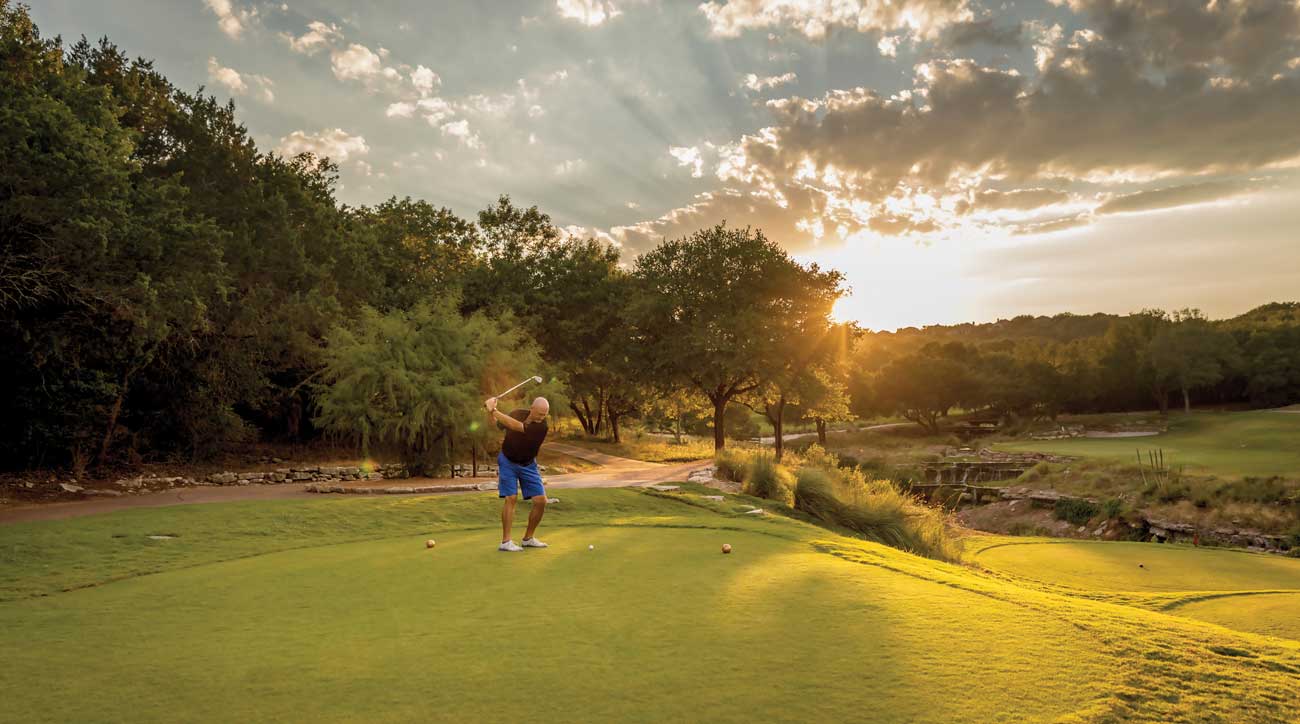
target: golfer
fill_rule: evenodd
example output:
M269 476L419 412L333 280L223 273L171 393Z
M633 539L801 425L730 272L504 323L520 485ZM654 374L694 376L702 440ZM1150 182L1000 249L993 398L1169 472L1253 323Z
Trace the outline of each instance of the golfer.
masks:
M536 461L536 456L548 432L547 419L550 405L545 398L537 397L528 409L517 409L506 415L497 409L498 398L489 398L484 405L505 433L498 459L499 478L498 483L499 497L503 499L502 518L502 541L498 550L509 552L520 552L526 547L546 548L547 544L534 537L536 530L545 512L547 497ZM524 499L533 501L521 547L512 540L511 533L517 500L517 490L522 487Z

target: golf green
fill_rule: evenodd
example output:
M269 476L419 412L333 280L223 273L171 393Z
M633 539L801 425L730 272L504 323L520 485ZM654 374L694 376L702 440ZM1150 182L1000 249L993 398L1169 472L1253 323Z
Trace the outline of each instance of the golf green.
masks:
M1010 542L988 546L980 551L976 560L983 565L1024 578L1086 591L1166 592L1183 591L1237 591L1279 589L1300 589L1300 559L1222 549L1143 543L1075 541L1021 542L1009 538Z

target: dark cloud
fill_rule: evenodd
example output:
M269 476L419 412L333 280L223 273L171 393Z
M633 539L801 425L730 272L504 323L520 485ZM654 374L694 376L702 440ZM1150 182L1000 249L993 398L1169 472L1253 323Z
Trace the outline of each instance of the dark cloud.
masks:
M947 27L941 36L941 45L951 48L962 48L979 45L985 45L1014 48L1024 47L1025 41L1023 24L1018 22L1010 25L997 25L991 17L981 20L956 23Z
M1255 189L1254 185L1248 182L1232 181L1221 181L1175 186L1153 190L1141 191L1112 198L1100 205L1095 212L1099 214L1134 212L1169 208L1218 200L1246 193Z
M1300 5L1292 0L1212 0L1208 2L1183 0L1068 0L1069 7L1086 18L1101 35L1159 68L1175 68L1195 64L1226 64L1236 76L1269 75L1282 69L1286 62L1298 54L1297 40L1300 35Z

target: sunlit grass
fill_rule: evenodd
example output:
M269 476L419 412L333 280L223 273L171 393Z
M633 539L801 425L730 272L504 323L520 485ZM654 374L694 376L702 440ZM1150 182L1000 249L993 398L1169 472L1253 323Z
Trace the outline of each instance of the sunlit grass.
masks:
M1 718L29 721L109 720L492 721L503 712L526 712L530 721L621 720L752 721L756 718L807 721L1294 721L1300 714L1300 645L1233 632L1142 605L1115 605L1123 596L1094 601L1061 585L929 560L776 515L747 516L688 487L672 494L625 490L572 490L549 512L543 535L552 548L512 555L495 552L495 496L259 502L135 510L81 519L0 527L0 658ZM1204 551L1189 550L1181 566L1196 568ZM1208 582L1220 575L1218 559L1206 558ZM179 536L159 542L146 537L159 531Z

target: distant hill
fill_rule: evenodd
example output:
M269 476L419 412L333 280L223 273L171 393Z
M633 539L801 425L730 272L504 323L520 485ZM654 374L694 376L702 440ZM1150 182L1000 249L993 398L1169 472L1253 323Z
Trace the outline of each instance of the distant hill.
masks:
M1063 313L1051 316L1022 315L1009 319L1000 319L994 322L902 328L894 332L872 332L868 334L883 343L915 343L960 341L971 343L1029 340L1036 339L1061 343L1104 335L1113 322L1132 316L1100 313L1085 315ZM1300 326L1300 302L1275 302L1260 306L1238 316L1216 321L1220 325L1228 329Z

